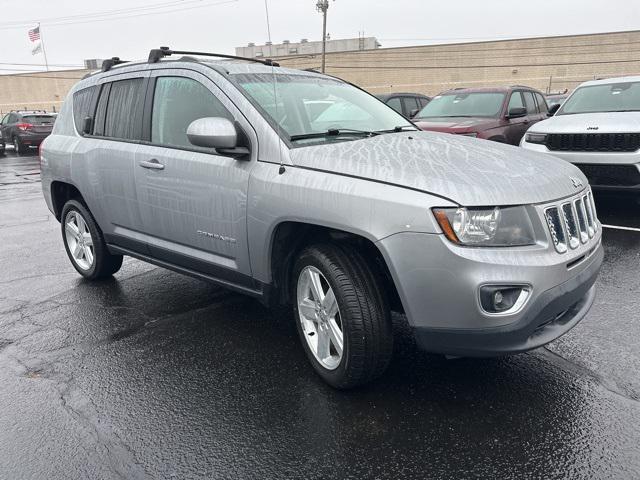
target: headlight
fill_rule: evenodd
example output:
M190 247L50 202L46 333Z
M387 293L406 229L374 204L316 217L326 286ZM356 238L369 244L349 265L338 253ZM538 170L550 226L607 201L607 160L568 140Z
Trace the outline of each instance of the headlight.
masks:
M450 241L458 245L495 247L532 245L536 243L534 229L529 215L525 207L521 207L491 208L439 208L433 209L434 215L445 235Z
M546 134L536 133L527 133L525 136L525 140L527 143L540 144L545 144L546 142L547 135Z
M476 132L470 132L472 133L467 133L459 134L463 136L474 137L474 138L477 137L478 133Z

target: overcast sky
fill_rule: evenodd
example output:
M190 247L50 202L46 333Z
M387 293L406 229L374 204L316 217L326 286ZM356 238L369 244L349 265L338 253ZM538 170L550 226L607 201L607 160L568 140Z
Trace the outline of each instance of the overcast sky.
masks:
M8 73L7 69L40 69L36 66L7 64L44 64L43 56L30 54L34 44L29 41L27 31L40 21L49 63L53 65L81 65L84 59L117 56L127 59L145 58L150 48L166 45L176 49L189 49L233 53L236 46L243 46L250 42L263 43L268 39L264 0L111 0L107 2L80 0L32 0L26 1L0 0L0 73ZM517 0L335 0L331 0L327 28L332 38L357 37L360 30L368 36L376 36L385 47L458 42L480 39L496 39L603 32L640 29L640 2L633 0L540 0L533 2ZM276 43L286 39L294 41L304 38L315 40L321 38L321 16L315 9L316 0L268 0L272 41Z

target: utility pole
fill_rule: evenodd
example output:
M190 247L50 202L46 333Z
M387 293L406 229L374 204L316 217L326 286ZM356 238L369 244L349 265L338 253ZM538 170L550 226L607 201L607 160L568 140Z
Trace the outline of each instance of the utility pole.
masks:
M326 30L327 24L327 11L329 7L329 0L318 0L316 5L317 11L323 14L323 25L322 48L322 64L321 69L322 73L325 73L325 67L326 45L326 40L327 34Z

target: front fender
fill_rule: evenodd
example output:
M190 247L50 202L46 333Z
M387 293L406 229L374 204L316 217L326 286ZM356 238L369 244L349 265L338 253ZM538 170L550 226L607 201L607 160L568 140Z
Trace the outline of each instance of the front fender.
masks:
M432 215L430 209L436 206L456 206L450 202L428 194L388 184L336 174L288 166L283 174L279 174L279 165L259 161L252 173L249 183L248 214L248 240L253 275L257 280L267 283L271 281L271 262L272 240L278 225L284 222L293 222L321 226L343 231L363 237L374 243L388 236L402 232L440 233L440 229Z

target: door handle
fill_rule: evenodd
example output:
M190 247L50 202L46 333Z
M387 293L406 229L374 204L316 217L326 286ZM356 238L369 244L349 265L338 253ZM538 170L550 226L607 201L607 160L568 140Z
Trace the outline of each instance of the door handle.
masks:
M152 159L148 161L140 161L139 164L142 168L159 170L163 170L165 167L164 165L160 163L157 159Z

